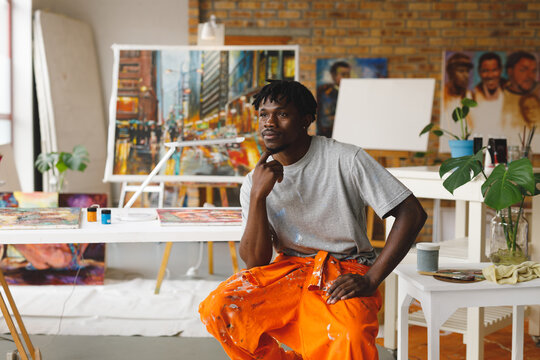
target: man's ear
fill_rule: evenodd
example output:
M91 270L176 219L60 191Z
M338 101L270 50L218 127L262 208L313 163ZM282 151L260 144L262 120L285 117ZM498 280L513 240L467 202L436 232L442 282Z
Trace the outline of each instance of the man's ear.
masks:
M315 117L311 114L306 114L304 117L304 125L306 129L310 126L313 121L314 123Z

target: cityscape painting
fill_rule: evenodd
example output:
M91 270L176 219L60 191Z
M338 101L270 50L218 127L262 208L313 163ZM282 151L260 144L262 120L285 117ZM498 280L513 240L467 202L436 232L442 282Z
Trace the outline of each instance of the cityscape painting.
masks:
M257 134L257 117L251 102L254 94L271 79L296 80L298 72L297 46L240 47L236 46L212 47L195 47L191 46L150 48L127 46L115 46L115 68L116 86L113 90L109 129L108 155L105 179L109 181L139 181L153 169L169 148L163 145L168 142L244 137L244 142L223 145L179 147L156 176L155 181L168 181L174 177L197 176L241 179L254 167L259 158L263 145Z

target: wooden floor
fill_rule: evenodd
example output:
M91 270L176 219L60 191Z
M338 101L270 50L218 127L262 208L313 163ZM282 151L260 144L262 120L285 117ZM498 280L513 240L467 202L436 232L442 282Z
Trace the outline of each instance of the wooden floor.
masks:
M511 325L485 337L484 359L489 360L507 360L511 358L511 351L512 329ZM442 331L440 340L441 360L466 360L466 346L463 342L462 335L457 333L451 333ZM409 360L427 360L427 332L425 327L415 326L409 326ZM523 360L540 360L540 347L537 347L527 332L529 323L525 320L525 336ZM379 338L376 343L383 345L383 339Z

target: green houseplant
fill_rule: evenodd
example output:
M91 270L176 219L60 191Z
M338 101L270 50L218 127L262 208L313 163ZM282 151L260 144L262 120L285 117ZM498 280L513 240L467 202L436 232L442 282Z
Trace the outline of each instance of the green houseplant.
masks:
M81 171L81 172L85 170L89 162L89 155L86 149L83 145L76 145L71 153L69 152L60 152L40 153L35 162L36 169L42 173L42 174L50 170L52 174L51 179L51 185L53 185L54 191L60 192L64 189L65 183L65 172L68 170Z
M477 103L473 100L469 98L463 98L461 101L461 106L457 106L452 113L452 118L455 123L459 123L460 134L458 135L443 129L434 123L430 123L423 128L419 135L422 135L430 132L439 137L446 135L452 139L449 142L453 158L465 155L473 155L473 141L468 139L471 134L466 121L470 108L477 106Z
M479 176L484 179L481 189L485 204L497 211L502 220L502 230L506 247L499 249L491 249L490 257L491 261L497 264L516 264L527 260L527 241L525 232L525 239L520 239L520 227L522 223L524 202L527 196L536 196L539 192L536 187L540 180L538 174L534 175L532 164L528 158L524 158L513 161L507 166L500 164L495 167L489 176L484 173L482 160L483 156L481 149L476 154L457 158L450 158L442 163L439 172L441 178L449 174L442 184L451 194L456 189Z

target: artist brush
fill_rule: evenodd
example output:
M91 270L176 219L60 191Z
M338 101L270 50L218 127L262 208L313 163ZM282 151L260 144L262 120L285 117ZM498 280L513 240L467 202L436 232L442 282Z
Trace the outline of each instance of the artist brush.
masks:
M418 271L419 274L424 275L428 275L437 276L458 280L467 281L471 281L476 279L475 275L460 274L454 273L442 273L434 272Z
M536 125L534 125L531 130L529 134L529 137L527 141L527 147L529 148L531 145L532 140L536 127Z

